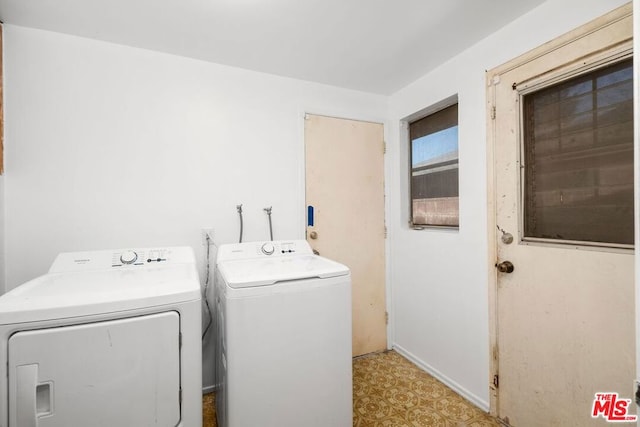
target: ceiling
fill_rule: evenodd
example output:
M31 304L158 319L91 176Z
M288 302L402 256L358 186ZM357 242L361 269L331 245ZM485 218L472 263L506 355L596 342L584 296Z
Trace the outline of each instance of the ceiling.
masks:
M8 24L37 28L159 51L252 70L379 94L391 94L544 1L538 0L206 0L0 0L0 20Z

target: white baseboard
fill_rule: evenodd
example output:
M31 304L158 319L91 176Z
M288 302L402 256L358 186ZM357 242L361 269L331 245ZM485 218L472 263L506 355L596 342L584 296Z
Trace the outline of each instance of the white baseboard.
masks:
M202 394L207 394L216 391L217 387L214 385L210 385L208 386L204 386L202 389Z
M393 349L419 367L449 387L457 393L487 413L489 412L489 402L482 399L439 371L423 361L413 354L400 346L394 343Z

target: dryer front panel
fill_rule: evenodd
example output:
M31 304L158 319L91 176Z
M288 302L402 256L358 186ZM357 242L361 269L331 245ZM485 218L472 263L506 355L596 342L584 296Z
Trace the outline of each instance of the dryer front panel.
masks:
M124 426L176 426L180 420L180 350L179 346L180 320L178 312L170 312L78 325L19 332L12 335L8 342L9 427L64 427L85 425Z

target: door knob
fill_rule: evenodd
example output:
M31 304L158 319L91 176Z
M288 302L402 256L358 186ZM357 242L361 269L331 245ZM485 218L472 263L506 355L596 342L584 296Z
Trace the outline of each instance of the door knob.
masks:
M514 265L509 261L504 261L496 264L496 268L497 268L499 272L506 273L512 273L514 270Z
M313 239L317 239L318 235L316 231L311 231L309 235L310 238Z

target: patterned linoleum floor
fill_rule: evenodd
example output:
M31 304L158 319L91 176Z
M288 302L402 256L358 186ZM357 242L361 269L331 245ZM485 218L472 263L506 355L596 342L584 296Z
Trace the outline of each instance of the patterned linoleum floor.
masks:
M203 396L203 427L217 427L215 411L215 393L210 393Z
M470 403L443 384L394 351L384 352L353 359L353 392L354 410L353 427L472 427L501 426L496 420ZM214 394L203 396L203 427L216 427L214 403Z

